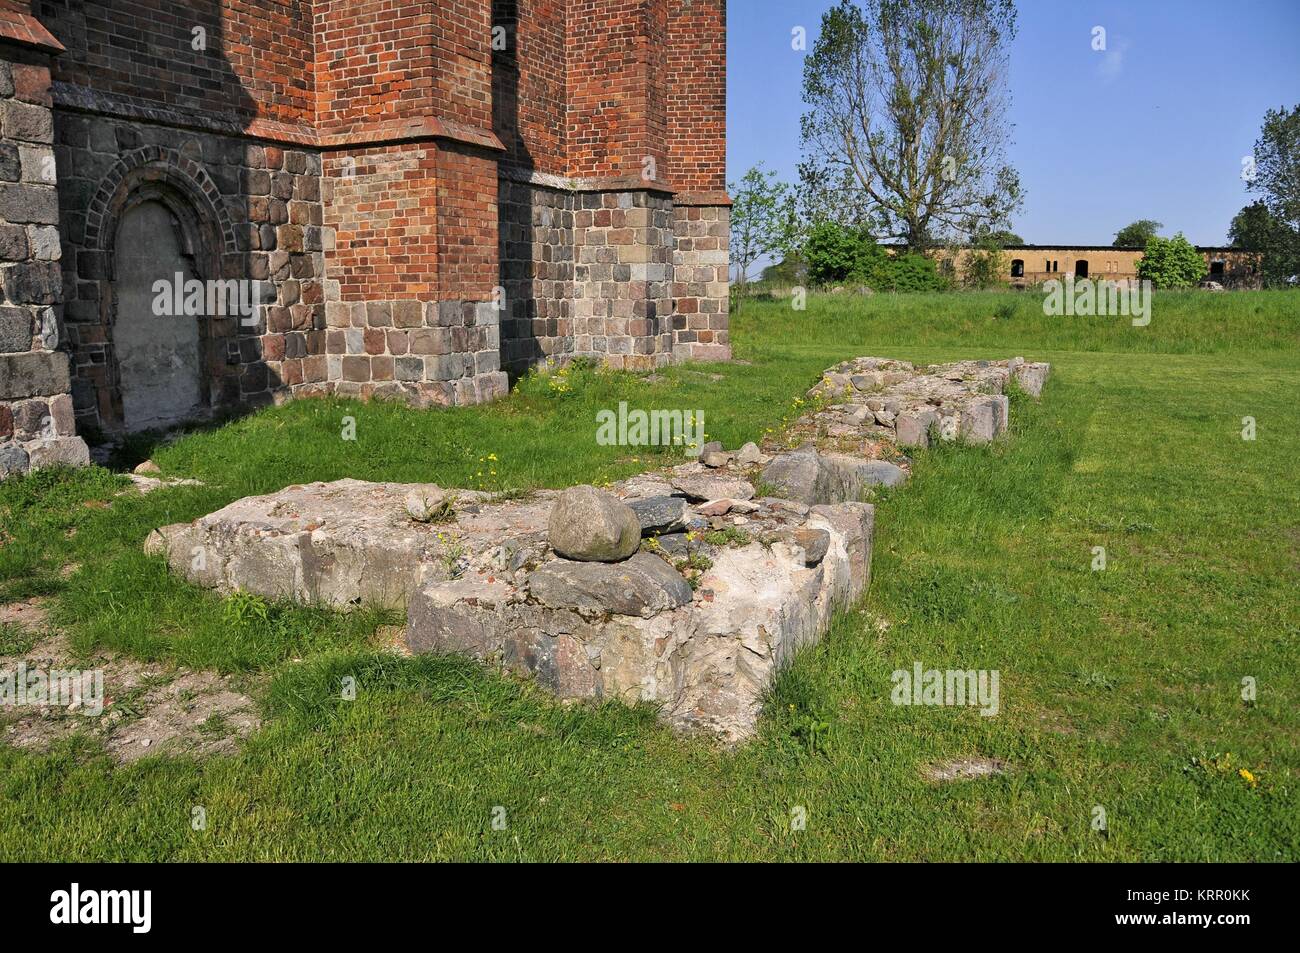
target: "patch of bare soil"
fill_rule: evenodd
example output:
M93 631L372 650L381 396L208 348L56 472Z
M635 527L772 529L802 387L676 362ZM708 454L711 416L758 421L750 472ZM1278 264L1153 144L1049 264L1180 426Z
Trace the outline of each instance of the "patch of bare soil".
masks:
M24 663L26 671L102 671L102 706L94 700L96 677L87 678L81 705L0 704L0 740L20 748L44 751L57 741L81 732L99 740L117 762L127 764L147 755L187 753L202 756L234 752L241 741L260 728L261 721L255 701L245 690L252 687L212 672L192 671L161 663L147 663L105 652L88 659L73 654L63 634L45 627L45 612L37 600L0 605L0 622L20 626L36 639L28 650L0 657L0 678L9 682Z
M402 625L384 625L378 627L374 636L373 643L378 650L392 653L404 657L408 657L412 655L406 639L406 628Z
M984 758L971 758L955 759L926 766L922 772L928 781L940 783L985 777L1005 773L1007 769L1006 763L998 759Z
M0 625L15 625L29 630L41 628L45 625L47 614L43 606L36 600L22 601L0 604Z

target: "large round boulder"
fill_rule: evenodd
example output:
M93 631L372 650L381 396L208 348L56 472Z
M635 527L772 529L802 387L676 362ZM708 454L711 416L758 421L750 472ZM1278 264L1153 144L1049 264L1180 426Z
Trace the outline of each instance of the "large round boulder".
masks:
M638 550L641 536L641 525L636 513L625 503L614 495L591 486L581 485L566 489L560 496L551 513L548 526L550 544L557 554L570 560L610 562L626 559Z

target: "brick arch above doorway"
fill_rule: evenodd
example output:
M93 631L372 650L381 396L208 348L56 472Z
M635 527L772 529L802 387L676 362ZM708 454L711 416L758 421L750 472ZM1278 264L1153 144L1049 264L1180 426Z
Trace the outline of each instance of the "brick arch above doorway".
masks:
M189 199L201 219L206 219L206 230L210 233L212 248L204 249L209 257L238 253L234 227L226 212L219 189L201 164L183 155L180 151L159 145L150 145L125 153L105 175L87 208L84 245L102 251L109 251L121 216L140 189L151 183L168 185Z

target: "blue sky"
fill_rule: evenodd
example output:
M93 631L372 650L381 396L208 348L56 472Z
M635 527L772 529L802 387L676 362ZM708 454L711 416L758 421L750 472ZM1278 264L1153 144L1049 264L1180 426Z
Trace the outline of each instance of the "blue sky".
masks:
M1013 145L1008 155L1028 193L1013 228L1029 243L1110 244L1117 229L1137 218L1162 221L1166 235L1181 230L1195 244L1224 244L1231 217L1250 200L1241 178L1241 158L1251 153L1265 110L1300 103L1300 0L1240 0L1228 3L1194 0L1019 0L1019 33L1011 51ZM793 183L799 154L800 83L804 53L791 50L791 28L805 26L810 49L829 0L728 0L728 179L732 182L759 160ZM1107 51L1092 50L1092 27L1105 27Z

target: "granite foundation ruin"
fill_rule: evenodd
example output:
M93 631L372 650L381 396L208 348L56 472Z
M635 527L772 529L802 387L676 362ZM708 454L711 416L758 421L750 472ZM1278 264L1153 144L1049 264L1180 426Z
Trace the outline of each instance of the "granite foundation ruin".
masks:
M965 362L928 368L865 357L832 368L810 392L810 411L777 440L732 451L706 444L698 461L644 474L601 489L581 487L504 498L477 491L350 480L300 486L241 500L191 523L161 527L145 547L166 557L173 570L206 587L344 608L369 602L406 609L409 650L464 653L534 679L561 698L651 703L674 727L704 730L732 743L752 734L772 678L799 648L819 640L835 612L859 599L870 583L876 488L901 486L911 471L907 448L944 438L976 444L1002 437L1008 426L1008 387L1038 396L1049 366L1013 361Z

